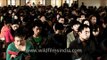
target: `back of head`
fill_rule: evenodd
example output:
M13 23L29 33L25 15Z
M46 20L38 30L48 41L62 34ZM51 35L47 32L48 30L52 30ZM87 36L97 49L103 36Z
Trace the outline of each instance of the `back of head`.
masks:
M64 28L63 24L61 23L57 23L55 26L55 30L63 30Z
M12 24L12 20L7 18L5 18L4 21L5 24Z
M72 21L73 22L70 24L72 28L74 24L75 25L78 24L76 25L80 24L78 25L82 24L78 21L74 21L76 20Z
M89 26L85 24L81 24L79 28L78 27L78 32L83 32L81 31L85 29L83 28L91 28Z
M17 37L26 37L27 33L27 32L26 28L22 27L18 28L15 32L14 36Z
M33 28L36 26L41 28L42 29L43 28L43 24L38 20L37 20L33 22L32 27Z

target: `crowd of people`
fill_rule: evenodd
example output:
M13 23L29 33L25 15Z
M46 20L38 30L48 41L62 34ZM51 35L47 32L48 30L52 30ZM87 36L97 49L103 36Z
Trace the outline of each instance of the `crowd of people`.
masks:
M91 6L87 7L84 3L79 7L78 8L78 4L75 0L70 6L66 3L59 7L55 6L56 7L48 6L26 6L28 5L22 6L8 6L0 7L0 59L13 60L31 60L50 59L57 59L76 60L107 60L107 43L106 45L107 39L107 7L105 6L97 8L98 7ZM70 49L72 52L65 52L67 53L62 52L58 53L50 52L44 53L46 52L27 52L27 50L33 50L44 49L43 48L48 49L46 48L59 49ZM71 50L76 50L74 51ZM80 50L82 51L77 51Z

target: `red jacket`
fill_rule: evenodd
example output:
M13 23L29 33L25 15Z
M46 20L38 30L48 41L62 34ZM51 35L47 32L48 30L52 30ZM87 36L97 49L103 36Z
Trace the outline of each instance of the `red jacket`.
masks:
M2 27L0 35L0 38L5 38L5 42L8 43L10 43L14 41L14 39L11 33L11 31L9 27L5 25L5 26Z

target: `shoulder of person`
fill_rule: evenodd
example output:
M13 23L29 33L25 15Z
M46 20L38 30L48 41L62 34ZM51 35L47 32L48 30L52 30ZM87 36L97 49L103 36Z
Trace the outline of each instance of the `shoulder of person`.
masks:
M78 46L78 42L76 38L75 40L74 40L70 43L70 47L68 48L74 48L77 44Z
M31 41L33 38L33 36L31 36L26 39L29 41Z
M66 35L68 36L72 36L73 34L73 32L71 32Z
M15 45L14 44L13 42L9 44L7 48L7 50L13 50Z

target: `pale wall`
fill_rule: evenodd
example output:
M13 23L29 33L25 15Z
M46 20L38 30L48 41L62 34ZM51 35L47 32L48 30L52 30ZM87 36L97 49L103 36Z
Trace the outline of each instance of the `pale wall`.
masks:
M19 6L20 4L20 0L16 0L16 6Z
M81 4L81 2L84 2L86 6L98 6L96 7L103 6L107 6L107 0L78 0L79 7ZM7 5L7 1L9 0L0 0L0 5L2 6L6 6ZM64 0L56 0L58 1L57 4L59 6L66 1ZM46 5L51 5L49 4L53 5L53 1L52 3L51 0L46 0L46 4L45 2ZM25 5L25 0L21 0L21 6ZM20 5L20 0L16 0L16 6L19 5ZM35 0L35 3L38 4L38 2L41 0ZM62 3L60 2L63 1ZM77 0L73 0L75 1Z
M106 6L107 4L107 0L78 0L79 5L80 7L82 2L84 2L85 5L88 6L96 6L97 7L102 6Z
M0 6L6 6L7 3L6 0L0 0Z

